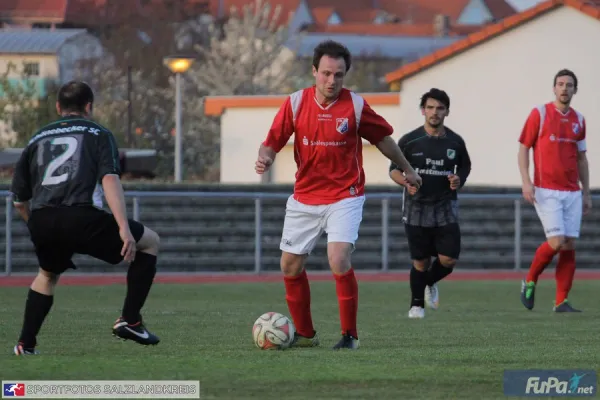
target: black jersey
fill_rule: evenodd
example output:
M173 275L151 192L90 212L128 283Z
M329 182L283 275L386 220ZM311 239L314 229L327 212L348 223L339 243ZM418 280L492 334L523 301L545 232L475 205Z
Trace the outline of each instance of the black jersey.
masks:
M461 188L465 183L470 173L471 167L471 161L464 140L450 129L445 128L445 134L441 136L431 136L425 131L424 127L420 127L400 138L398 144L410 164L422 178L422 186L416 194L412 197L405 189L403 199L403 220L406 224L430 227L441 226L458 222L457 197L456 190L451 190L448 178L456 169L456 175L460 176ZM390 167L390 171L398 168L393 162Z
M102 195L101 182L103 177L108 174L121 175L118 149L113 134L105 128L90 120L77 116L68 116L60 119L46 126L37 132L28 143L16 165L11 188L15 202L31 201L31 210L47 207L82 206L91 206L102 207Z

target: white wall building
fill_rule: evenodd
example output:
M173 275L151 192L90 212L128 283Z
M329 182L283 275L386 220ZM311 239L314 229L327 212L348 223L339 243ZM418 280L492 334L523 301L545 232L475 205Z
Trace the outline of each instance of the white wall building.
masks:
M579 89L572 102L572 107L584 114L587 122L587 142L592 188L600 188L600 72L600 53L592 44L600 40L600 9L575 0L550 0L485 29L387 75L387 80L395 89L399 89L402 102L397 114L398 130L408 131L424 122L416 106L418 98L431 88L436 87L447 91L451 99L450 115L445 124L465 138L474 165L468 184L487 186L520 186L521 182L517 164L518 139L527 116L534 107L553 100L553 77L560 69L567 68L575 72L579 80Z

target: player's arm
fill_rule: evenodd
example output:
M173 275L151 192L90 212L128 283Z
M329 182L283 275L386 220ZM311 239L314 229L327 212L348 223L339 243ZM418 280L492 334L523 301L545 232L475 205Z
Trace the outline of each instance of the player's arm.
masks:
M15 166L13 178L10 189L13 195L13 203L17 211L26 223L28 221L30 214L29 201L32 197L31 179L29 169L29 147L26 147L23 151Z
M405 186L407 182L405 177L401 169L392 161L389 168L389 175L392 180L398 185ZM407 139L408 135L403 135L398 142L398 146L403 153L406 153L406 145L408 141Z
M462 188L465 184L470 174L472 166L470 156L465 142L461 138L462 150L457 170L457 174L460 180L460 184L459 188Z
M534 187L529 173L530 157L530 150L536 143L540 128L540 115L538 109L533 109L530 114L523 128L519 139L518 162L518 166L522 181L522 189L524 198L529 202L533 204L535 202Z
M393 129L389 123L372 109L365 100L358 133L359 136L367 140L373 145L375 145L382 154L396 165L398 169L402 170L408 183L421 185L421 179L409 163L398 145L391 137Z
M579 178L581 183L583 195L583 210L586 215L589 212L592 206L589 178L589 166L587 156L586 133L586 124L584 120L581 135L581 139L577 142L578 150L578 164Z
M276 156L287 143L294 132L294 124L290 98L289 96L280 108L274 119L265 141L260 146L255 169L258 174L262 174L268 170L274 161Z
M98 138L99 164L98 175L97 179L102 185L107 203L120 229L125 230L129 230L129 226L126 211L126 206L123 188L120 180L121 172L118 148L116 142L112 133L107 131L101 131Z

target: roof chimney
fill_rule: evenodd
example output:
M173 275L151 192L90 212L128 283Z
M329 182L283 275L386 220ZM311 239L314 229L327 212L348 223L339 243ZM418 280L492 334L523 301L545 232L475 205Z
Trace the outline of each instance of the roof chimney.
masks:
M436 14L434 18L434 31L437 36L448 36L450 29L450 20L449 16L442 14Z

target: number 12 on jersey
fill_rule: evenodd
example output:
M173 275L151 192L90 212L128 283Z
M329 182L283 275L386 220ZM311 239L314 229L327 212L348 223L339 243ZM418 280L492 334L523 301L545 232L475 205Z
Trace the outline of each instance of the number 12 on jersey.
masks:
M79 144L77 138L73 137L58 137L50 140L50 149L55 146L63 145L67 146L62 153L51 160L45 168L43 179L41 185L46 186L55 185L66 182L69 178L69 171L63 173L59 175L54 176L54 173L62 166L73 157L77 150Z

